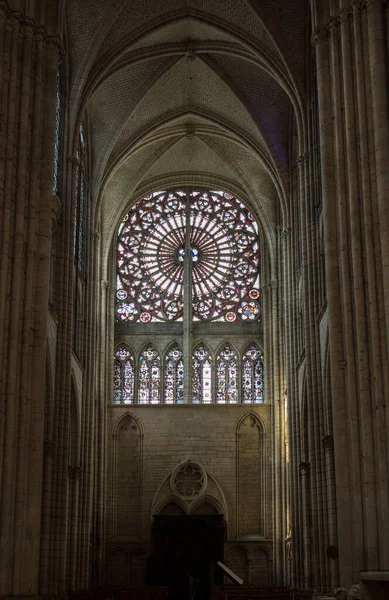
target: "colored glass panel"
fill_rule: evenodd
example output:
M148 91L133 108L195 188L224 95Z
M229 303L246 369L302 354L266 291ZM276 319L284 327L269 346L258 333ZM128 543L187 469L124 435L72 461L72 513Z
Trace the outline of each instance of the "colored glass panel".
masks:
M242 403L263 403L264 400L263 361L262 353L256 345L252 345L246 352L242 361Z
M199 345L193 353L193 379L192 383L193 403L200 403L207 404L212 402L212 364L209 351L202 345Z
M183 321L184 269L188 262L192 271L192 289L193 321L223 321L228 322L251 321L256 322L260 320L259 261L259 242L258 229L253 215L238 199L223 191L184 191L177 190L153 192L140 201L127 213L119 228L117 251L117 300L116 313L118 321L139 321L144 322ZM190 261L185 261L186 230L190 229Z
M122 344L116 351L114 356L113 383L113 402L128 404L133 403L134 399L134 385L135 379L134 360L129 350Z
M150 345L142 353L140 357L139 372L138 402L141 404L158 404L160 400L161 369L159 352Z
M60 141L61 119L61 105L60 82L60 76L58 71L57 76L57 81L56 104L56 121L55 128L54 151L53 180L53 195L56 195L58 193L59 181L59 169L60 147Z
M218 355L216 359L216 399L217 403L238 403L238 398L237 365L238 365L237 356L235 352L228 343L226 344L222 351Z
M174 403L179 404L183 403L184 399L184 375L183 354L181 350L178 346L174 346L168 353L165 365L165 403L170 404Z

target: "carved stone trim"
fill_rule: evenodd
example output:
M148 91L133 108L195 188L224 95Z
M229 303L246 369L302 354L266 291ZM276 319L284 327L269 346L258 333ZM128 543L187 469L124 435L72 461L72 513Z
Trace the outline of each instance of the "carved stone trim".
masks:
M173 492L186 501L190 501L203 494L207 486L207 475L205 471L199 463L189 460L176 466L170 477L170 486Z
M284 229L281 234L283 238L288 238L290 235L292 231L292 228L290 227L288 227Z
M315 27L312 34L311 39L311 44L314 46L320 42L328 39L328 31L327 27Z
M296 161L296 166L302 165L307 163L309 162L310 154L307 152L305 152L298 156L297 160Z

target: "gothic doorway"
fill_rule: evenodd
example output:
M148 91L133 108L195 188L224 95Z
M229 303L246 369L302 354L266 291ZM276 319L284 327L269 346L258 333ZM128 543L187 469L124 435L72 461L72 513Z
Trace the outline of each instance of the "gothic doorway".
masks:
M174 600L179 598L183 600L191 598L195 600L205 600L209 598L212 584L222 584L222 575L215 569L216 561L223 560L225 529L223 515L216 514L212 515L155 515L154 520L153 532L154 550L151 572L152 584L169 586L170 596Z

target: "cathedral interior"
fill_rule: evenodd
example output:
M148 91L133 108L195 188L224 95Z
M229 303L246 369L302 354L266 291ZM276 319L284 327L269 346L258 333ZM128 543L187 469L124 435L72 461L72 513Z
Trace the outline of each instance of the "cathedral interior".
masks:
M0 598L19 600L86 598L133 600L255 599L389 599L389 365L389 2L383 0L0 0L0 495ZM244 582L234 586L219 561Z

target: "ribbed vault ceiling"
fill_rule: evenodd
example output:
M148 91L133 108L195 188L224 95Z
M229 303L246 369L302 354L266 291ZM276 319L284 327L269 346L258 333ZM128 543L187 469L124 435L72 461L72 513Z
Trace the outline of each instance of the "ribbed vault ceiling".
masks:
M138 2L118 0L69 0L67 10L71 107L75 107L70 114L75 133L85 110L88 115L93 197L97 198L103 215L104 239L112 235L118 220L128 204L149 190L172 184L218 185L237 194L256 211L267 239L271 241L288 193L288 145L290 121L293 109L299 123L304 86L306 2L301 0L291 3L280 0L158 0Z

